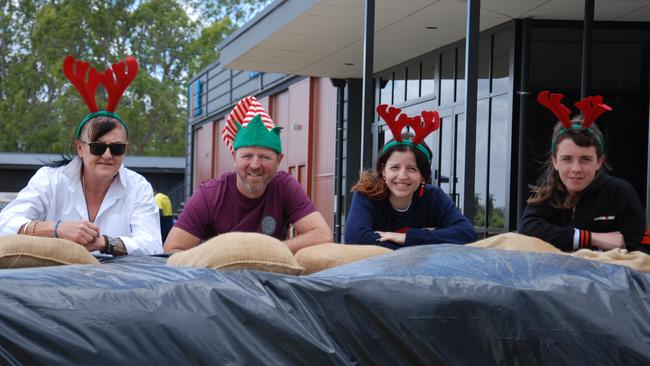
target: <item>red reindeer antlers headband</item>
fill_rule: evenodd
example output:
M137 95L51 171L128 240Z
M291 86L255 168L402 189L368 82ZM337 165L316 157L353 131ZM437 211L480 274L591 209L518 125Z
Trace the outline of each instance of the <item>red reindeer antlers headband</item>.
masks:
M406 125L410 126L415 132L415 136L412 141L413 144L417 144L423 141L425 137L440 127L440 118L437 111L423 111L420 116L410 117L405 114L401 114L401 109L385 104L380 104L376 109L381 118L386 122L392 133L395 140L401 142L402 142L401 132ZM424 125L422 122L424 119Z
M554 113L561 123L563 127L553 138L551 144L551 150L554 151L557 142L557 138L571 128L579 129L582 128L586 129L593 135L599 146L600 151L604 152L604 143L600 135L593 132L591 125L604 113L613 109L603 102L602 96L587 96L574 105L583 113L583 120L582 124L577 123L572 125L570 118L571 110L561 103L564 96L562 93L551 93L548 91L543 91L538 94L537 99L539 103Z
M78 139L82 128L85 123L92 118L101 115L109 116L118 120L125 128L128 135L128 127L120 117L114 112L119 102L125 91L135 78L138 72L138 65L136 59L130 55L123 61L113 64L112 68L108 68L103 72L97 72L95 68L89 66L88 62L77 60L72 56L68 56L64 61L63 66L63 70L65 75L70 82L76 89L84 100L90 112L80 124L77 130L77 137ZM97 88L100 83L104 86L108 95L108 101L105 111L100 111L97 106L95 98Z
M107 68L102 74L91 67L88 73L89 67L88 62L75 60L73 56L68 56L65 60L63 66L64 73L73 86L75 87L86 103L90 112L95 112L99 111L95 99L96 90L99 83L103 84L108 94L107 111L113 112L116 108L124 92L134 79L138 71L138 65L136 59L130 55L123 61L113 64L111 68Z
M603 97L599 95L597 96L589 96L584 98L580 101L575 103L575 105L583 114L583 121L579 128L588 128L604 113L613 109L602 102ZM561 93L551 93L548 91L543 91L538 94L537 99L539 103L554 113L563 126L565 128L576 127L571 124L569 116L572 113L570 109L563 105L561 101L565 95Z
M383 149L384 152L393 146L399 144L413 145L423 152L428 159L431 160L430 152L425 147L420 144L426 136L438 129L440 126L440 119L438 111L423 111L420 116L410 117L408 115L401 113L401 109L386 104L382 104L377 106L376 110L380 117L386 122L392 133L395 141L386 144ZM410 126L415 131L415 136L412 141L409 140L403 141L401 133L405 126Z

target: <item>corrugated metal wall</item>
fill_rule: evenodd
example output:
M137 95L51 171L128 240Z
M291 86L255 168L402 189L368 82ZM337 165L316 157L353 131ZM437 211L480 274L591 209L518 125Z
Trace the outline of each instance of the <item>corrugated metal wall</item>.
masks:
M299 181L307 194L311 195L311 182L312 178L311 171L311 132L312 117L311 112L312 108L311 78L307 78L289 87L289 118L286 124L286 137L288 141L285 157L288 172Z
M270 96L271 111L269 114L277 126L283 127L283 130L280 135L282 144L282 149L285 155L288 149L287 136L287 130L290 119L289 108L289 95L288 91L283 91L283 92ZM287 157L285 157L281 163L279 169L282 170L288 171Z
M212 123L207 123L194 131L194 177L193 182L194 188L213 177L213 144L214 128Z
M215 132L215 154L214 158L216 164L214 177L220 177L224 173L229 171L233 171L234 167L234 163L231 152L225 144L221 137L222 130L225 126L225 118L220 118L215 124L216 131Z
M334 194L335 148L337 89L325 78L315 78L313 88L313 114L314 118L312 131L313 141L313 180L312 199L316 207L324 217L330 228L334 227L333 218Z

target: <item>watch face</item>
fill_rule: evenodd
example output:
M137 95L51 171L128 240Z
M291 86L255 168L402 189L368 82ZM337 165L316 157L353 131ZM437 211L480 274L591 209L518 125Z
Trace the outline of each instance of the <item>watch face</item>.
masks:
M108 253L111 255L116 245L118 244L119 240L118 238L110 237L108 239Z

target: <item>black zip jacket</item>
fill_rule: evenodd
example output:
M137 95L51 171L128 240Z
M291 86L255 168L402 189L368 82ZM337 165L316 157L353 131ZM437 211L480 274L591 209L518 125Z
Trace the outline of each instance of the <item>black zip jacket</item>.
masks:
M573 251L574 229L579 229L579 248L591 248L591 232L598 233L620 231L624 237L626 247L629 251L638 250L650 253L650 246L639 244L644 234L645 220L643 210L636 192L630 184L619 178L613 177L601 171L596 177L590 186L586 188L573 209L560 209L552 207L548 201L538 205L528 204L519 222L518 231L523 234L539 238L552 244L563 251Z

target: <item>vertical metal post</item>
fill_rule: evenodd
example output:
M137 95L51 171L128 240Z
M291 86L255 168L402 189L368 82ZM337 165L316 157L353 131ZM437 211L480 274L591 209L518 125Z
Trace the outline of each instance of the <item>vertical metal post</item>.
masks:
M372 152L371 128L374 116L373 85L374 40L375 0L365 0L364 29L364 61L363 70L362 93L361 136L361 144L360 171L372 167Z
M363 169L362 166L361 153L364 148L360 145L362 132L361 116L363 107L362 94L362 79L346 79L345 96L346 103L345 105L344 142L345 140L343 151L345 161L344 166L344 183L343 185L344 205L341 209L341 213L345 216L346 209L350 207L352 198L350 190L357 182ZM345 233L344 219L342 219L343 229ZM367 139L369 145L371 139Z
M647 155L647 165L645 177L646 185L645 207L646 219L646 229L650 230L650 148L648 148ZM650 58L650 53L647 47L643 54L642 64L648 65L648 61ZM650 74L647 68L645 72L644 71L646 85L650 84ZM648 145L650 145L650 127L648 130L647 139ZM646 115L650 116L650 105L648 105L646 111ZM644 202L643 197L641 197L642 203Z
M525 168L529 153L526 142L527 138L527 125L526 121L527 111L527 102L530 98L529 81L530 33L530 19L523 19L521 33L522 35L520 49L521 49L519 97L518 151L517 172L517 220L522 215L525 208L528 195L528 188Z
M345 91L346 80L341 79L331 79L332 85L337 88L337 109L335 143L335 155L334 195L334 208L333 212L334 240L337 243L341 243L342 229L343 192L343 171L344 129Z
M584 98L590 94L592 61L591 63L592 45L592 33L594 18L594 0L585 0L583 33L582 48L582 59L581 82L581 98Z
M465 160L465 179L463 203L463 212L472 222L474 217L475 175L475 160L477 117L478 68L479 36L480 8L480 0L467 0L466 55L465 63L466 71L466 84L465 107L466 129Z
M646 189L645 220L646 226L647 224L650 229L650 184L647 183L650 179L650 174L647 174L647 172L650 172L650 149L648 149L648 169L646 170ZM648 142L650 142L650 129L648 129Z
M193 123L188 123L186 127L186 141L187 147L186 147L185 178L185 182L184 195L183 200L187 201L193 192L192 191L193 180L194 172L193 165L194 155L193 151L194 147L193 134ZM189 108L189 102L188 104L188 110Z

